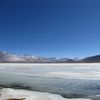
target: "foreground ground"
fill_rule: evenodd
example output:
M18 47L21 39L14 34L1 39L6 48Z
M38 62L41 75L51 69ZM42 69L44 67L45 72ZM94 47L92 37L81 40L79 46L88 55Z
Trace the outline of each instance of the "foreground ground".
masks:
M90 63L92 64L0 64L0 87L4 88L8 88L2 90L2 98L0 98L0 100L9 99L14 99L16 100L16 96L22 95L22 97L17 99L21 99L26 98L26 100L31 100L29 97L33 98L31 99L34 100L72 100L67 98L73 98L73 100L100 100L99 95L100 95L100 64L94 64ZM99 99L93 99L94 97L99 98ZM25 90L31 90L31 92ZM45 92L49 92L50 93L45 93ZM24 89L23 90L19 90L20 89ZM53 95L55 94L59 94L57 95ZM11 89L12 87L14 89ZM18 90L14 90L17 89L19 89ZM5 98L6 95L7 98ZM34 92L37 91L39 92ZM50 94L51 93L52 93L54 94ZM8 89L9 87L10 89ZM4 99L3 98L4 95ZM54 97L56 96L56 98ZM9 93L11 94L8 94ZM21 94L18 94L19 93ZM43 95L40 95L41 94ZM66 98L63 98L64 97ZM45 98L47 99L44 99ZM86 98L88 99L85 99Z

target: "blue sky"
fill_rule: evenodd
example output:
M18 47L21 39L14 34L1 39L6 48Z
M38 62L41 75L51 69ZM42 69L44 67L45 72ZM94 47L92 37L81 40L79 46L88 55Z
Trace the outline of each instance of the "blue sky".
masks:
M32 54L49 57L53 56L60 57L83 57L91 55L100 54L100 0L0 0L0 50L2 50L17 54L25 54L27 53Z

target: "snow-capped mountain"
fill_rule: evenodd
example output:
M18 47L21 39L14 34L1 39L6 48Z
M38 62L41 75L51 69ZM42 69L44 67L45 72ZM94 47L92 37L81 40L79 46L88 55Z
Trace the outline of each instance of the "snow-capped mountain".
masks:
M83 59L79 59L77 58L71 59L67 57L66 58L62 58L50 57L50 58L38 56L30 55L29 54L25 55L16 55L5 52L2 52L1 50L0 55L0 62L3 63L92 63L90 62L95 63L95 62L98 63L100 62L100 55L98 55L87 57Z
M29 55L19 55L21 56L12 54L6 52L2 52L1 50L0 55L0 62L14 62L18 63L16 62L25 63L43 63L47 62L48 63L61 62L66 62L70 59L66 58L67 59L59 58L59 59L55 57L48 58L44 57L37 56Z
M14 62L23 61L24 59L23 58L16 55L10 54L6 52L0 52L0 62Z

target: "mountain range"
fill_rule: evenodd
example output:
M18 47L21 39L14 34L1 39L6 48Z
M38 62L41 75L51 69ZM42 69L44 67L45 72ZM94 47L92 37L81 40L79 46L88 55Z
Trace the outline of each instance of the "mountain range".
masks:
M99 63L100 61L100 55L97 55L88 57L81 59L76 59L78 58L73 59L66 57L67 58L63 58L49 57L51 58L37 56L29 55L30 54L24 55L16 55L12 54L2 51L0 51L0 63Z

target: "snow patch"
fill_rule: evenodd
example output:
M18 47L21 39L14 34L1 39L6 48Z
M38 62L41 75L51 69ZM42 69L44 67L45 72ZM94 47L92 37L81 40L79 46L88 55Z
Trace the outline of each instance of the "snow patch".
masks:
M78 99L66 99L62 97L59 95L47 93L39 92L25 90L21 90L6 88L4 88L0 90L0 95L1 93L0 100L6 100L10 98L20 99L25 98L24 100L91 100L89 99L80 99L82 98Z

